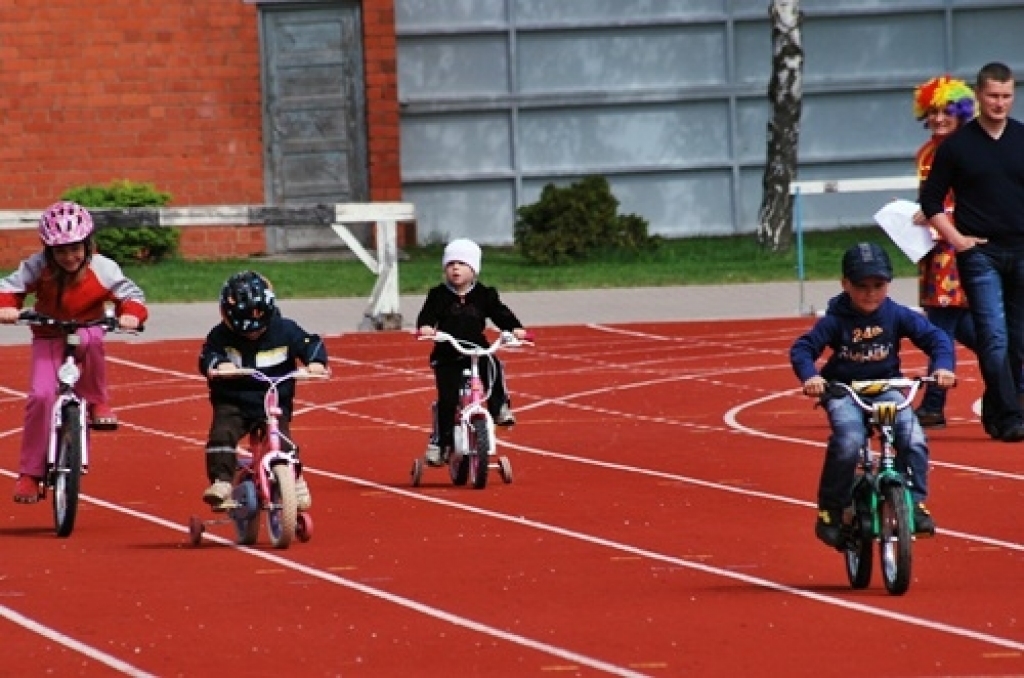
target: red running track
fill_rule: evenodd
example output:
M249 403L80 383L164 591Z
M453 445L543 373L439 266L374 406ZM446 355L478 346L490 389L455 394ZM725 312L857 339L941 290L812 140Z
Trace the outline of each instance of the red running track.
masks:
M545 328L535 348L505 354L520 425L500 438L500 451L511 459L515 482L506 486L495 476L483 491L451 486L445 469L429 469L421 488L410 487L409 470L425 444L433 384L426 357L430 347L406 334L355 334L328 339L334 377L328 382L303 382L294 426L314 495L314 538L285 550L270 549L263 529L257 548L235 547L229 527L216 528L199 549L187 545L189 515L206 515L202 448L209 416L204 381L195 373L198 342L109 343L110 379L122 425L117 433L94 434L93 461L76 530L68 540L54 537L49 505L0 504L0 635L3 639L2 675L523 676L835 675L930 676L1024 675L1024 623L1021 612L1024 530L1016 513L1024 493L1024 446L988 441L971 408L981 392L975 364L962 354L961 383L949 398L950 427L932 434L932 507L941 533L915 543L912 586L902 598L886 595L877 572L867 590L850 590L840 555L813 538L814 496L827 427L823 413L796 392L786 349L809 319ZM0 347L0 471L13 485L27 372L27 346ZM909 373L919 371L925 360L911 348L905 360Z

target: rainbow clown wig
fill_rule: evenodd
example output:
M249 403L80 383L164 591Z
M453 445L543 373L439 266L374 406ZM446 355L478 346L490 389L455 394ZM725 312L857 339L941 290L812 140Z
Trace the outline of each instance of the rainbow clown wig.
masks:
M964 81L945 76L933 78L917 87L914 94L914 115L917 120L925 120L930 109L944 108L947 114L955 116L961 125L975 118L976 106L976 101L973 91Z

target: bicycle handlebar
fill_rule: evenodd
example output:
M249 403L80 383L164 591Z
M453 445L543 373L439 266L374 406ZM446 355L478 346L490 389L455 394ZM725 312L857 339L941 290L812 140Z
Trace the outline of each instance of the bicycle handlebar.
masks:
M328 372L320 373L316 373L310 372L306 369L298 369L277 377L270 377L260 370L255 368L236 367L235 369L227 371L222 371L215 369L209 371L208 376L211 378L227 378L252 377L257 380L270 384L275 385L279 384L289 379L299 380L318 379L327 379L331 376Z
M105 315L99 318L84 321L74 320L61 320L29 309L21 312L15 324L27 326L42 326L59 328L66 334L74 334L79 328L101 327L110 332L139 333L145 330L142 325L134 329L127 329L120 326L116 317L111 315Z
M459 353L468 356L488 356L503 348L525 346L534 346L532 335L522 339L517 338L511 331L502 331L496 340L486 347L479 346L470 341L457 338L444 331L436 331L431 335L416 334L419 340L432 340L436 342L446 342L453 346Z
M910 389L905 395L904 401L897 406L897 410L905 409L911 405L916 394L922 385L926 383L937 383L937 378L930 376L909 378L903 377L886 379L866 380L856 380L848 384L839 381L829 382L826 388L827 393L835 395L842 395L849 394L856 404L865 411L872 411L872 405L864 401L861 396L869 396L878 395L888 390Z

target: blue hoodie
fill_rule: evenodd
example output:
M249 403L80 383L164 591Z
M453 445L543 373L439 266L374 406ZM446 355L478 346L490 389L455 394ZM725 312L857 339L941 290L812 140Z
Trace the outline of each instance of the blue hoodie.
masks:
M790 350L790 358L793 369L801 383L819 374L815 364L826 348L830 348L832 352L820 373L825 380L849 383L854 380L884 379L902 376L899 355L901 339L907 338L931 358L936 369L952 370L954 363L954 346L946 333L935 326L923 316L887 297L875 312L866 315L854 309L850 296L845 292L830 299L826 313L810 330L795 341Z

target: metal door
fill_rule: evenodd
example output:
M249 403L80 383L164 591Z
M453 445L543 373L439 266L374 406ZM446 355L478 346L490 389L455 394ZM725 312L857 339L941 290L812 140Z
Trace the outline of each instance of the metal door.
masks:
M364 85L360 3L345 1L306 5L262 6L261 15L264 66L263 77L267 203L274 205L325 204L368 201L368 175L366 154ZM271 230L271 250L276 252L342 246L330 229L290 226Z

